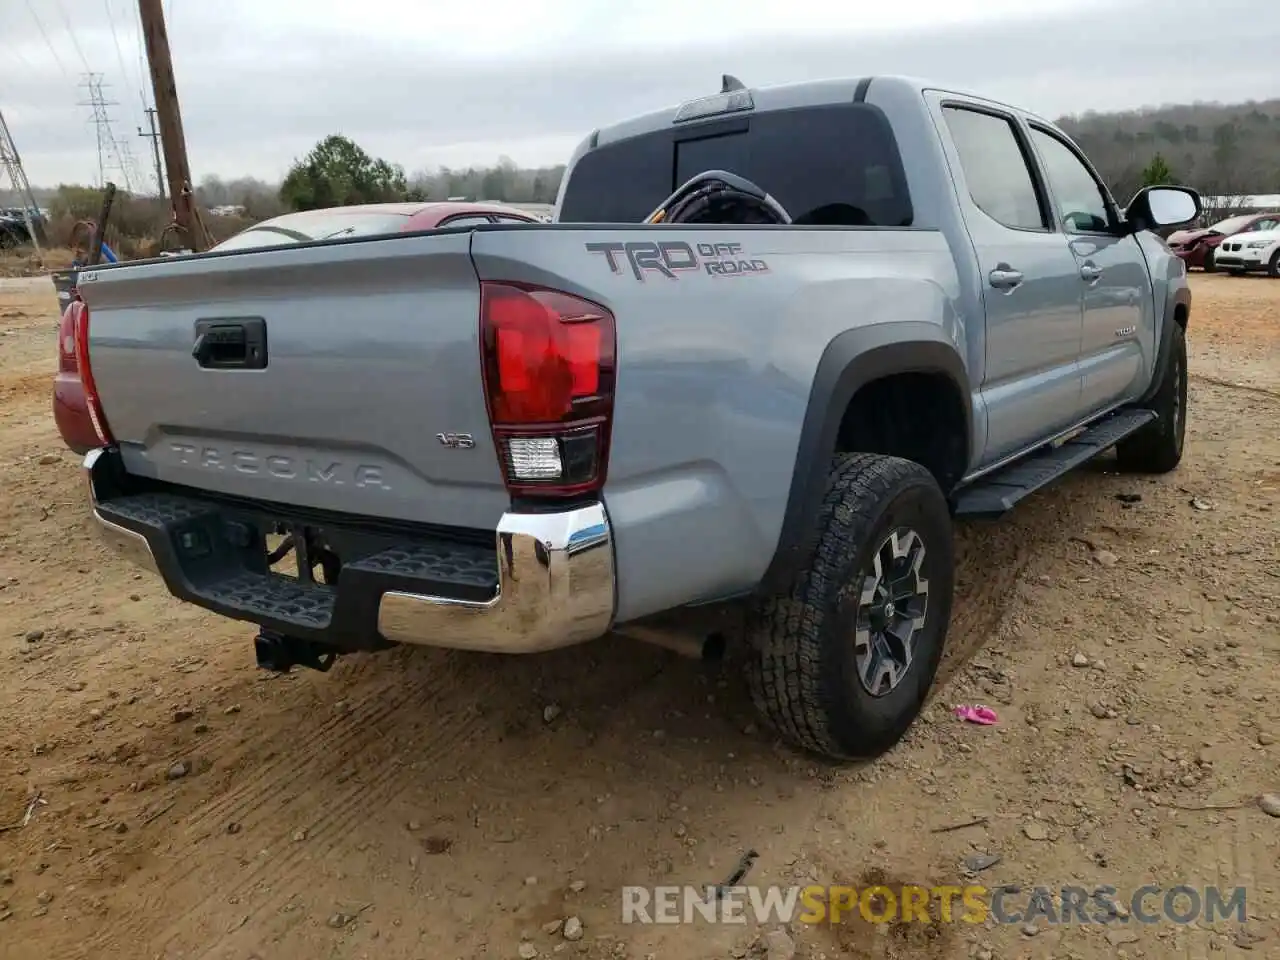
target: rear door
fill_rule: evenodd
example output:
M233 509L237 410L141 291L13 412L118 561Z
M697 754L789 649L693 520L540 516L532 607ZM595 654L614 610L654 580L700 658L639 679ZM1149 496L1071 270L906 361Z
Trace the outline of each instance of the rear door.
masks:
M1080 363L1082 388L1081 403L1083 415L1098 413L1136 395L1146 383L1144 373L1154 362L1156 324L1149 268L1135 235L1123 233L1111 196L1076 148L1060 135L1043 124L1029 123L1030 137L1051 192L1056 222L1065 233L1076 261L1083 298L1083 320Z
M982 466L1021 450L1050 433L1070 427L1079 417L1081 386L1078 362L1082 327L1082 291L1076 261L1063 234L1055 226L1023 128L1013 114L995 106L948 95L933 95L933 105L950 161L960 204L983 278L986 314L986 373L981 389L988 413L988 433Z
M90 310L91 369L128 471L133 474L252 499L375 517L492 529L509 504L489 427L480 369L479 284L469 254L471 233L463 231L256 250L115 267L81 275L80 291ZM221 330L202 358L195 356L199 332L211 326ZM444 442L440 435L466 436L468 444ZM260 340L261 354L255 361L251 347Z

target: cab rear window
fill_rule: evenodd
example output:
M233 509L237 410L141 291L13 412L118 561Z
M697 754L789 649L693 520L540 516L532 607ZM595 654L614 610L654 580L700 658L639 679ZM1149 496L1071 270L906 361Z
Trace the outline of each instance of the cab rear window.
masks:
M560 208L560 222L640 222L686 180L706 170L721 169L747 178L775 197L798 223L858 226L904 227L912 224L913 212L898 147L886 117L878 108L867 104L834 104L763 113L746 117L713 120L694 127L683 125L608 144L584 154L571 171Z

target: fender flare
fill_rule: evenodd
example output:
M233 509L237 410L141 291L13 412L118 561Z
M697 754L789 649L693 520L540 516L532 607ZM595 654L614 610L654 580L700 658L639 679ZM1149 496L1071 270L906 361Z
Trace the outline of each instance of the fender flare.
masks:
M1173 340L1173 329L1177 321L1176 317L1178 308L1183 307L1189 317L1191 302L1191 292L1189 286L1184 284L1172 291L1166 300L1164 316L1159 332L1159 341L1151 380L1146 390L1138 401L1139 405L1147 402L1154 396L1163 380L1169 363L1170 353L1170 346Z
M801 430L788 498L774 555L761 580L760 588L767 593L781 592L788 587L799 564L803 562L817 534L816 520L825 492L842 418L857 391L867 384L896 374L941 373L955 385L963 407L966 458L971 454L972 428L971 394L965 360L936 323L915 321L885 323L848 330L836 336L826 347L816 369Z

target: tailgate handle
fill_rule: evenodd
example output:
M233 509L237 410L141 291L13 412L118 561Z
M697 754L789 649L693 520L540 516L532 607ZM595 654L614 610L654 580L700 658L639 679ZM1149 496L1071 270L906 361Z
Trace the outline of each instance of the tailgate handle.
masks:
M264 369L267 365L267 344L265 320L261 318L245 318L241 319L207 319L196 321L192 356L203 369Z

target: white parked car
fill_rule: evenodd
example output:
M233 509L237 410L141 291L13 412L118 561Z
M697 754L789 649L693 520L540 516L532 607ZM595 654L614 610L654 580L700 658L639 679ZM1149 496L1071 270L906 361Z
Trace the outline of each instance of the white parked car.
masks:
M1228 237L1214 251L1215 268L1237 276L1250 272L1265 271L1272 277L1280 277L1280 228L1242 233Z

